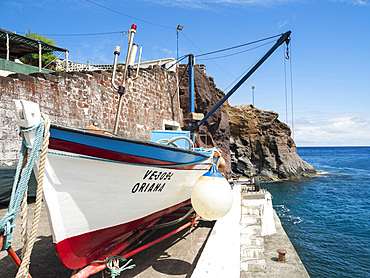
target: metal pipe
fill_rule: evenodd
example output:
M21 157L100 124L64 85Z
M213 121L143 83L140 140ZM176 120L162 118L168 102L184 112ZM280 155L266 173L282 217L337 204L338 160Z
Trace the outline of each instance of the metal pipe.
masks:
M136 32L136 25L132 24L129 37L128 49L126 59L125 67L123 76L122 81L122 85L123 89L125 87L127 71L128 67L128 62L132 45L133 39ZM112 133L117 134L118 130L119 119L120 117L123 99L124 91L124 89L122 93L120 93L116 116L115 120L114 131L114 132Z
M120 48L119 46L115 46L114 57L113 70L111 82L114 89L117 90L118 90L118 88L115 84L115 77L117 65L118 57L120 54Z
M226 100L248 79L259 67L280 45L289 40L290 35L292 31L289 31L285 33L281 35L281 36L270 50L255 64L252 69L247 72L244 76L229 92L208 114L199 122L195 128L195 130L199 128L199 126L205 122Z
M255 106L254 101L254 92L255 86L252 86L252 101L253 99L252 103L254 107Z
M153 241L134 250L130 252L123 254L122 257L126 258L126 259L148 248L158 243L179 232L192 225L192 223L200 219L200 216L196 216L194 220L187 223L171 232Z
M11 258L18 268L20 268L21 264L21 261L17 254L15 253L14 249L10 246L7 250L8 254ZM27 275L29 276L27 277L32 278L30 274Z
M137 78L139 74L140 63L141 59L142 51L142 45L140 48L138 60L137 67L136 77L135 75L136 79Z
M130 56L128 64L128 78L131 78L133 75L133 70L134 64L136 57L138 45L135 42L132 46L130 54Z
M190 226L196 221L200 220L200 216L196 216L193 221L189 222L169 233L151 242L131 251L119 256L121 256L127 259L128 258L154 245L181 231ZM70 278L85 278L104 270L107 267L105 263L92 263ZM105 255L98 260L102 261L114 255L116 255L122 252L122 250L118 252L117 251L122 248L117 247L113 250L108 253L110 254ZM139 236L135 236L130 244L137 239L147 231L141 231ZM125 246L124 250L129 246ZM152 224L153 222L149 225L154 226Z
M144 235L147 231L148 230L143 230L133 235L125 241L110 251L110 252L103 256L98 259L99 262L94 262L87 266L71 277L72 278L85 278L97 273L105 269L106 268L106 264L101 262L112 256L117 255L124 251L127 248L134 242L139 238ZM156 219L146 226L147 227L151 227L155 225L160 219Z
M188 66L189 70L189 119L190 117L190 113L194 113L195 111L195 106L194 87L194 55L190 53L189 58ZM191 120L189 120L189 131L192 132L192 126L193 124Z

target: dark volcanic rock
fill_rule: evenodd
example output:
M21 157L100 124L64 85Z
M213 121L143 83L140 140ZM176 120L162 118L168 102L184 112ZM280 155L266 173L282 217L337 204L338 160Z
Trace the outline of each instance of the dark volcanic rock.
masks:
M245 105L233 107L229 105L225 105L229 114L230 128L230 142L232 171L236 174L247 176L251 173L258 175L262 178L273 180L294 178L302 176L309 176L317 174L315 169L309 164L301 159L296 151L296 146L291 136L291 131L288 125L278 120L278 114L271 111L265 111L255 108L251 105Z
M278 114L274 112L259 110L250 105L232 107L226 102L200 127L196 142L201 147L217 147L221 149L226 163L225 171L231 171L236 175L248 176L252 173L259 176L265 180L276 180L315 175L316 171L311 165L301 159L296 151L296 146L291 136L291 131L288 125L278 120ZM225 94L216 87L212 77L208 77L199 66L194 66L195 100L195 111L206 115L221 99ZM180 66L178 74L180 86L179 90L181 107L183 111L183 130L188 130L189 106L189 88L188 70L186 66Z
M220 107L199 129L199 134L204 134L197 137L199 139L195 142L201 147L218 147L223 151L222 155L226 162L225 171L231 171L230 160L230 152L229 143L230 133L228 115L224 107ZM195 66L194 69L195 104L195 113L202 113L205 115L223 98L223 92L217 89L212 77L208 77L199 66ZM188 68L182 65L179 69L179 90L181 107L183 111L183 115L184 121L183 126L183 130L188 130L189 106L189 85Z

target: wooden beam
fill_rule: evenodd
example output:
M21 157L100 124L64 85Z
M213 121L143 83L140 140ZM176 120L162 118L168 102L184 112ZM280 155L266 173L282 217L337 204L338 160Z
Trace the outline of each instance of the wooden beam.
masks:
M41 60L42 56L41 58L42 54L42 50L41 43L38 44L39 48L39 72L43 71L42 70L42 58Z
M6 56L6 60L9 60L10 56L9 58L10 54L10 50L9 39L9 34L6 34L6 49L7 53Z

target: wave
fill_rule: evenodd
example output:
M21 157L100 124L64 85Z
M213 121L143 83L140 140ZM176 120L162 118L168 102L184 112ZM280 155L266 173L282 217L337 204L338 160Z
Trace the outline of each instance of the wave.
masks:
M275 210L279 218L285 222L288 222L293 224L293 225L301 223L303 221L301 217L293 215L289 212L292 211L287 207L284 205L274 205Z

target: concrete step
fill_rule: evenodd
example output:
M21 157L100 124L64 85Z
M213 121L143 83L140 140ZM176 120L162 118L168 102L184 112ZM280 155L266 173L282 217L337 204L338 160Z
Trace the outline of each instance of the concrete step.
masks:
M256 260L242 260L241 263L241 274L244 270L244 272L265 272L266 268L266 261L263 259L260 259ZM241 276L242 278L242 275Z
M262 221L260 216L252 215L249 215L245 216L241 219L240 224L247 225L261 225L261 223Z
M249 248L241 247L241 260L244 261L259 259L261 259L263 258L263 254L264 250L263 248Z
M244 205L243 203L242 213L242 217L244 217L250 215L261 216L261 206L259 205Z
M263 247L264 245L264 238L260 236L251 237L243 236L240 238L240 242L241 246L248 248L259 247Z
M262 228L261 225L242 225L244 224L240 225L240 233L241 237L245 236L247 237L260 236L262 232Z

